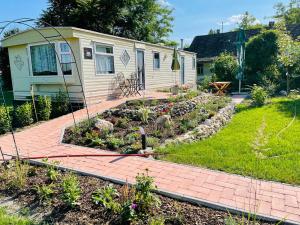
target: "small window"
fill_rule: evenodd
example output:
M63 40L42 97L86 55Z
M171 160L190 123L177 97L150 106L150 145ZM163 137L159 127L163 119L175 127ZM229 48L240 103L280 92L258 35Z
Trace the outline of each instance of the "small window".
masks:
M32 70L33 76L49 76L58 75L55 48L55 44L42 44L44 45L40 45L30 46L30 52L31 58Z
M192 69L195 70L196 68L196 61L195 57L193 57L192 62Z
M154 69L160 69L160 53L156 52L155 51L153 55L154 61L153 60L154 65Z
M198 63L197 66L197 74L199 75L203 75L204 73L204 67L203 63Z
M111 46L107 46L96 44L95 56L96 64L96 73L99 74L113 74L115 73L114 62L113 47Z
M71 51L69 45L66 43L61 43L59 44L60 52L60 56L62 72L65 75L71 75L72 73L72 60Z

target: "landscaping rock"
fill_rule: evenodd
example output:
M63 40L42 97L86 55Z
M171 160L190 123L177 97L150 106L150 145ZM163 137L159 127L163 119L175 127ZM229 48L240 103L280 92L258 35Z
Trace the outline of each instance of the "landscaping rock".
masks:
M213 135L219 131L222 127L228 123L231 119L235 109L233 104L229 104L229 105L223 108L214 116L209 119L205 120L202 124L195 128L194 130L177 137L175 140L170 139L165 142L166 144L181 142L190 142L192 141L205 139ZM203 110L200 109L200 112L206 114L207 112Z
M279 95L283 96L287 96L287 92L283 90L282 89L279 93Z
M111 122L101 119L97 119L95 124L95 128L96 128L100 131L108 130L108 131L112 132L114 128L113 124Z
M158 117L155 123L155 126L157 130L161 130L165 129L165 128L170 126L172 122L171 117L170 115L163 115L159 117Z

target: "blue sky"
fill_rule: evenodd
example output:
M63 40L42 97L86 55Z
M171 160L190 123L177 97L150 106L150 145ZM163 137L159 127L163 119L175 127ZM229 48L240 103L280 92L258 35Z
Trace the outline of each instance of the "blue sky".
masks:
M224 31L230 30L235 27L235 22L240 14L248 11L256 17L261 23L268 23L274 13L273 6L279 2L288 3L290 0L158 0L163 4L165 4L175 9L173 14L175 18L173 32L170 37L170 39L178 41L182 38L184 38L186 42L191 42L194 36L208 33L209 29L222 29L220 24L223 20L226 25L224 27ZM14 19L23 17L36 18L40 15L41 11L47 7L47 0L1 0L0 5L0 21Z

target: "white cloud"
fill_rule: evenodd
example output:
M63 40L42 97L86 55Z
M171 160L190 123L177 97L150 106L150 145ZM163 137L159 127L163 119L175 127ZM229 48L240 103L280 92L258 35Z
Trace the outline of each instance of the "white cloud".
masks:
M160 5L170 7L173 5L167 0L157 0Z
M239 14L237 15L233 15L228 18L224 21L223 20L223 25L227 26L232 25L238 24L241 23L242 20L245 15L243 14ZM254 25L262 23L257 19L251 24ZM218 25L222 25L222 23L218 23Z

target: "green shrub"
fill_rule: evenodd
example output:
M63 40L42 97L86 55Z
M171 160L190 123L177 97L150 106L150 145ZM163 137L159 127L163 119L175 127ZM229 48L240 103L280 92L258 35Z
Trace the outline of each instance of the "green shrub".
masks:
M37 193L39 197L40 202L42 203L46 203L46 204L50 202L55 192L54 189L54 184L47 185L45 184L40 185L42 186L37 186L36 189Z
M161 204L160 200L152 191L156 190L156 186L154 184L154 179L146 174L139 174L136 178L135 190L136 190L135 198L135 202L138 208L138 212L144 213L148 212L152 209L154 208L158 208Z
M147 139L147 146L150 147L154 148L158 147L160 143L158 138L152 137L147 137L146 141Z
M6 109L5 107L0 105L0 134L3 134L9 131L10 131L10 127L11 123L10 115L8 115L8 114L10 110L9 108Z
M28 102L16 107L14 112L14 116L16 124L16 126L21 127L27 126L33 123L33 120L32 105Z
M120 118L116 121L115 126L116 127L123 128L124 129L128 127L128 125L129 119L125 117L126 118Z
M236 79L235 77L237 72L238 66L237 62L235 58L232 54L224 52L219 55L214 62L212 68L213 73L216 75L218 81L235 81Z
M77 205L81 195L81 192L78 179L76 178L78 177L73 174L69 174L65 176L62 182L62 189L63 193L62 195L62 199L68 206L73 207Z
M51 182L56 181L57 181L60 175L60 173L57 168L56 166L60 163L58 161L50 162L48 162L48 159L43 160L44 163L47 163L47 176Z
M194 90L190 90L185 94L185 98L190 100L191 99L192 99L198 96L198 92Z
M64 115L68 113L69 111L69 107L70 103L68 98L67 93L60 90L56 96L54 97L52 105L53 105L52 112L53 117L56 117Z
M141 107L138 111L138 115L140 120L144 123L147 124L149 119L150 111L151 113L150 109L149 109L145 107Z
M39 120L43 120L46 121L50 119L51 112L52 108L51 98L48 96L38 96L37 105L37 112Z
M107 147L111 149L115 150L119 148L124 145L124 141L122 139L111 136L107 138L106 143Z
M262 88L262 87L255 85L254 85L251 91L251 97L252 99L254 104L259 106L264 105L268 97L268 95L267 91Z
M97 205L102 205L107 209L115 213L120 211L121 209L121 205L114 199L119 196L119 194L117 190L110 184L110 185L103 188L99 189L92 194L92 201Z
M125 143L130 145L136 143L138 139L139 141L140 137L140 134L136 132L132 133L130 133L126 135L124 139Z

